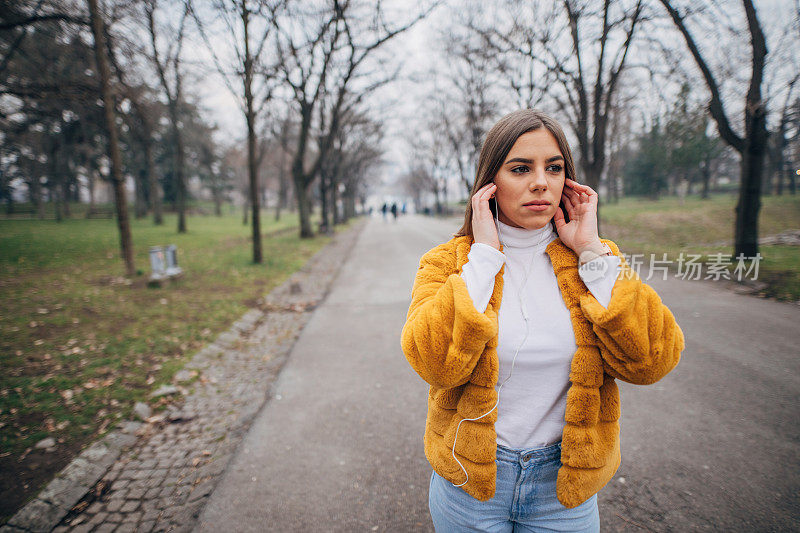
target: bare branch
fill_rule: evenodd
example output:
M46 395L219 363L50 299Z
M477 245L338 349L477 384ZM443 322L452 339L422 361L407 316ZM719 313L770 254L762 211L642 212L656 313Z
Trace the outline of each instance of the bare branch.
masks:
M699 51L694 39L684 23L684 17L671 5L669 0L659 0L668 12L674 23L683 36L692 55L705 80L711 94L711 100L709 104L709 111L715 119L721 136L740 153L744 150L744 139L734 132L731 127L722 103L719 87L715 78Z

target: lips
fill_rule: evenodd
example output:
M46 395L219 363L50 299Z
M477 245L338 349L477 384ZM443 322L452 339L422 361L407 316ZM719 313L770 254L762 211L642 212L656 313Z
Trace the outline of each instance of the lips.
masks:
M550 205L550 202L545 200L534 200L534 201L524 204L522 204L526 206L531 205Z

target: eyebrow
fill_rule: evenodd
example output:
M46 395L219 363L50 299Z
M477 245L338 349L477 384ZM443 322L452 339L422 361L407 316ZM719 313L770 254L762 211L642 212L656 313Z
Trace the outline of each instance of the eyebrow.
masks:
M511 164L509 163L519 162L529 164L533 163L533 160L525 158L521 158L517 157L509 160L504 164ZM564 160L563 155L556 155L548 158L545 160L545 164L560 160Z

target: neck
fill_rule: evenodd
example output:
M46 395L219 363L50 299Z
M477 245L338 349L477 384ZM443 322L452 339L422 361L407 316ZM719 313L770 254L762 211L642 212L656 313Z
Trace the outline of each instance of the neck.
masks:
M544 250L549 243L558 237L549 220L542 228L532 229L511 226L497 220L499 238L504 247L521 248L536 248L536 250Z

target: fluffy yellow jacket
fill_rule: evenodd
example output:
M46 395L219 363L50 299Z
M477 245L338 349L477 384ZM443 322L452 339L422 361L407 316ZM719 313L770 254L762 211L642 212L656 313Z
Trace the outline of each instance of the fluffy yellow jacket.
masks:
M607 309L602 306L588 290L578 274L578 256L557 237L546 246L564 302L569 309L577 346L571 362L561 454L562 465L557 476L557 498L567 508L576 507L601 489L613 476L621 462L619 435L620 399L616 379L635 384L653 384L675 368L685 345L683 333L657 293L630 268L614 242L602 239L620 259L620 269ZM430 250L422 256L413 286L411 302L401 336L402 351L415 371L430 385L423 452L436 472L456 485L464 482L465 475L451 454L456 430L461 419L479 417L496 404L499 363L497 354L499 305L501 301L504 265L496 276L493 292L486 310L478 313L460 274L474 239L470 236L458 236ZM455 453L469 475L467 483L460 488L480 501L493 498L496 487L496 411L476 421L464 421L459 431Z

